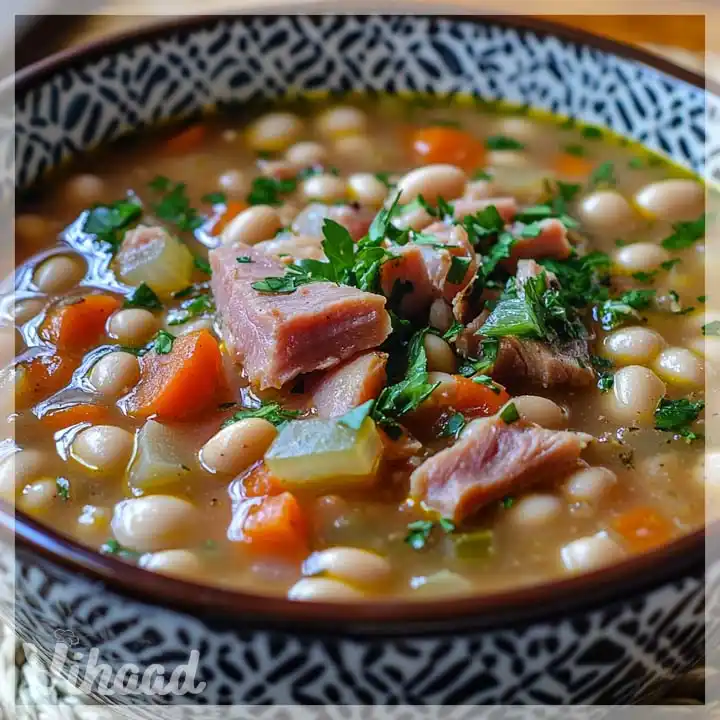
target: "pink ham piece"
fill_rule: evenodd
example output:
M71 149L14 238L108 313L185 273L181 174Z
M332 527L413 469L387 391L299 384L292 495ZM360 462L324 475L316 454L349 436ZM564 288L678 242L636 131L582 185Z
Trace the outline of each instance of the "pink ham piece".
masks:
M378 397L386 382L386 372L387 354L380 352L369 352L352 359L329 371L309 386L306 384L305 390L311 393L314 405L321 417L337 417L370 400Z
M229 351L236 361L242 364L250 381L261 389L278 388L302 373L329 368L356 354L379 346L391 332L391 322L382 296L327 282L310 283L289 294L262 293L252 288L252 284L269 276L284 276L285 268L261 251L250 246L219 247L209 253L212 270L212 287L217 307L222 319L223 337ZM252 262L237 262L239 256L248 257Z
M435 296L434 289L429 277L424 256L419 245L409 244L398 248L392 248L397 257L385 261L380 268L380 287L384 295L389 298L393 297L393 292L402 292L399 310L401 315L405 317L414 317L426 312Z
M461 222L466 216L474 215L492 205L495 206L499 214L506 223L512 223L518 211L517 201L512 197L499 197L483 199L476 199L464 197L453 201L452 203L454 210L454 219Z
M455 444L431 457L413 472L411 479L411 496L456 523L461 522L482 508L509 495L521 492L530 486L560 480L577 466L580 453L587 446L590 436L572 432L548 430L520 420L508 425L499 416L476 421Z
M572 246L568 240L567 229L559 219L547 219L540 222L542 229L539 235L533 238L518 238L512 248L510 260L506 264L513 269L519 259L529 259L552 258L560 260L567 259L572 253Z

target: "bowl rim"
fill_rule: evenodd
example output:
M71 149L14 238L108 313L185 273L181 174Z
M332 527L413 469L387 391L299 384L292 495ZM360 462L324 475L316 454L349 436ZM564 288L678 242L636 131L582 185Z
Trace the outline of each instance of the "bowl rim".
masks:
M197 583L147 571L84 546L0 501L0 532L5 542L16 543L15 553L29 554L98 582L125 597L216 621L221 617L237 620L244 626L291 630L295 634L363 636L421 635L456 632L460 629L498 628L565 617L572 611L596 609L690 577L701 579L704 574L706 532L717 533L720 522L709 524L654 550L592 572L477 596L472 595L414 602L406 599L370 600L356 603L324 602L302 602ZM54 54L23 69L0 84L0 93L12 84L17 98L57 72L144 42L159 40L173 32L192 32L229 18L243 19L278 13L268 12L186 16L154 22L143 29L122 31ZM720 96L720 84L641 48L548 20L530 16L453 14L445 7L437 14L421 12L416 17L497 25L557 38L639 62L696 87Z

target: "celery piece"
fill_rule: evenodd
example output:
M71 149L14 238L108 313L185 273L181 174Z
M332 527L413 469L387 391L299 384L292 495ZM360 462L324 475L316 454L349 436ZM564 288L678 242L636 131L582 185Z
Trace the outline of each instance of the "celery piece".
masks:
M368 416L357 430L341 423L336 419L309 418L286 423L265 456L265 464L287 489L304 489L322 490L332 487L365 484L374 478L383 447L382 440L373 420Z
M464 560L478 560L490 557L494 552L494 538L492 530L485 529L473 532L459 534L453 537L453 542L456 558Z
M145 491L149 491L184 480L191 470L183 463L181 447L181 441L172 429L152 420L148 420L140 430L137 441L137 450L129 471L129 483L131 487Z

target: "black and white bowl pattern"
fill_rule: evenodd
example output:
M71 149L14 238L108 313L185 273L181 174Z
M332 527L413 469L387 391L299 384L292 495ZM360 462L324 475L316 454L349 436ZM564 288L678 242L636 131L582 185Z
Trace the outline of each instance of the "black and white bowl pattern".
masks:
M680 574L598 603L591 600L566 612L545 612L519 622L439 624L368 628L352 633L330 627L264 626L260 622L169 607L133 598L133 588L121 589L37 554L24 542L18 542L15 568L5 567L5 577L15 581L15 605L5 596L1 608L20 636L49 661L57 641L57 630L73 631L76 653L99 649L100 659L114 666L163 664L168 670L186 661L191 648L200 651L198 681L208 683L203 694L174 697L123 696L99 699L115 703L281 704L487 704L627 703L646 696L702 659L704 639L705 587L703 557L696 557ZM487 20L365 16L278 16L203 19L105 47L46 69L20 86L16 100L16 181L24 189L64 159L137 128L200 112L207 107L308 91L425 91L439 94L470 93L489 100L502 99L604 125L672 157L678 163L702 173L707 158L716 162L718 153L706 150L707 120L718 117L719 98L698 87L634 59L538 30ZM717 623L717 593L709 590L713 611ZM719 572L707 585L717 590Z

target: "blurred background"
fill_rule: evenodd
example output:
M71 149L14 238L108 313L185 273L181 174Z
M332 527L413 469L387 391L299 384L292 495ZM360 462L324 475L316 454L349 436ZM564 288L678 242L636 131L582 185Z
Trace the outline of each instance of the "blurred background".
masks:
M16 68L21 67L59 50L110 34L129 30L165 19L157 15L241 11L247 8L263 8L249 0L207 0L201 5L191 0L174 0L171 5L163 0L146 0L140 4L131 0L109 0L93 3L100 15L42 15L53 6L52 0L11 0L16 17ZM720 11L716 0L689 2L673 0L672 7L688 14L658 15L541 15L539 16L647 48L695 70L702 70L706 46L706 12L713 13ZM499 4L489 0L482 2L459 1L464 10L490 13ZM708 74L720 78L720 55L708 53ZM645 6L661 9L669 6L658 0L650 4L639 0L632 5L635 14ZM548 9L567 7L567 3L548 0L543 6ZM326 4L323 9L351 9L346 3ZM618 0L603 3L603 11L624 5ZM298 2L291 5L299 11L311 9L312 3ZM516 0L512 7L517 13L526 10L524 0ZM423 3L430 12L443 5ZM711 32L716 25L711 15L707 20ZM579 0L573 7L581 9L583 2ZM142 7L143 16L134 14ZM35 11L34 16L19 14ZM535 8L542 4L533 2Z

